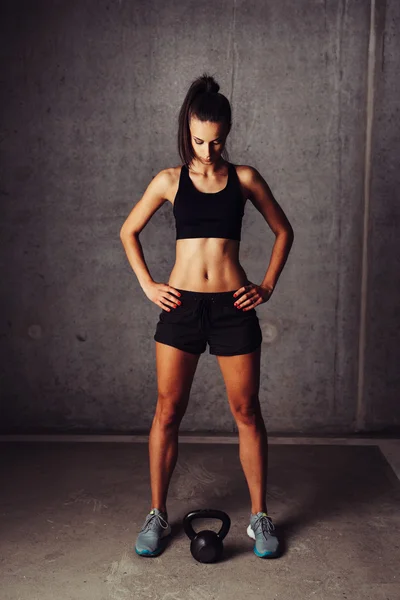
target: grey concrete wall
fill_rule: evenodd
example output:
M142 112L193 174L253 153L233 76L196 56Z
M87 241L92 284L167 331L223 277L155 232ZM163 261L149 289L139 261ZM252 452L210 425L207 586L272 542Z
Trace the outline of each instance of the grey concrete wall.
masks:
M399 101L399 5L393 0L373 5L363 0L209 1L43 1L34 3L12 0L1 3L1 231L2 253L1 320L1 431L148 432L157 400L154 331L160 308L146 299L128 263L119 238L120 227L154 175L162 168L180 164L176 144L177 114L191 80L206 71L214 75L232 104L234 122L227 146L231 162L253 165L262 173L292 224L296 235L290 257L270 301L257 309L263 333L260 400L269 433L341 433L397 429L400 425L399 324ZM231 432L235 430L218 364L207 352L200 360L181 431ZM167 202L153 217L141 234L146 261L154 280L167 282L174 262L175 232L171 205ZM248 201L244 218L240 260L251 281L260 282L267 268L274 237L260 213Z

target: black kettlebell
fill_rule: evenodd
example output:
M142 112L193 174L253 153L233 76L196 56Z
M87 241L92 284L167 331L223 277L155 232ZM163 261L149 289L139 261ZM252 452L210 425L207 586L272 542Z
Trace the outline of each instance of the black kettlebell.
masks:
M218 561L221 558L223 550L223 540L229 531L231 522L230 518L224 511L213 509L199 509L190 512L183 518L183 524L185 532L191 540L190 549L192 555L198 562L205 563L210 563ZM197 518L215 518L223 520L221 528L217 533L211 530L203 530L196 533L192 528L191 521Z

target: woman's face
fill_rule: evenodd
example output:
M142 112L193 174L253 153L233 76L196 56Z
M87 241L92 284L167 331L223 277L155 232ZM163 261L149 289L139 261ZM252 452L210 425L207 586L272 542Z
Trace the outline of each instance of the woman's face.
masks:
M221 155L225 145L227 135L226 128L223 123L203 122L194 117L192 117L190 121L191 143L197 159L204 164L211 164L217 162Z

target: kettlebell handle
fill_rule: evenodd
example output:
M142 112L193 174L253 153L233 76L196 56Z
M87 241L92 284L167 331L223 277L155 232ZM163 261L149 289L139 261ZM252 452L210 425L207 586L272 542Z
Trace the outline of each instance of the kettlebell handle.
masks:
M229 515L222 511L217 509L199 509L191 512L186 515L183 521L183 524L185 532L191 540L197 535L192 526L191 523L194 519L201 518L214 518L222 520L222 525L220 529L216 535L222 540L224 539L228 532L230 528L231 522Z

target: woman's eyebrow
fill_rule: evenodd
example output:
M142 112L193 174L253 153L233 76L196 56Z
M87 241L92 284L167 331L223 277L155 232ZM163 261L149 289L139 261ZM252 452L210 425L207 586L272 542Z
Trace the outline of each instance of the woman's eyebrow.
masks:
M205 141L203 140L202 139L197 137L198 136L193 136L194 138L199 140L201 141ZM220 139L222 137L220 136L218 137L214 140L211 141L216 141Z

